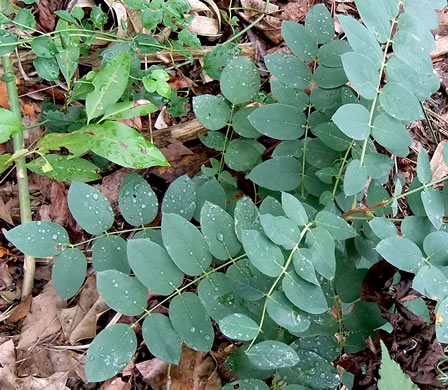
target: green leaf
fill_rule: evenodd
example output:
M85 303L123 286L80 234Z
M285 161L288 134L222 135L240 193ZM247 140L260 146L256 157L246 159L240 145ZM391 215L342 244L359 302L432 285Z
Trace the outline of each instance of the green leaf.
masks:
M196 189L193 182L188 175L182 175L172 182L165 193L162 204L162 213L166 213L177 214L189 220L193 217L196 207Z
M128 102L120 102L110 106L105 109L104 117L115 119L131 119L140 116L145 116L155 112L159 109L152 103L144 104L134 107L134 102L130 101Z
M366 276L368 269L354 269L350 270L337 278L335 287L338 295L342 302L347 303L352 303L360 299L362 284Z
M248 118L248 117L253 111L257 109L257 107L246 107L248 108L243 108L235 112L232 117L232 126L234 131L241 136L247 138L257 138L262 135L253 127ZM215 134L221 134L220 132Z
M348 81L347 77L343 68L332 68L321 65L313 72L313 78L319 87L325 89L332 89L343 86Z
M418 390L418 387L412 382L411 378L407 375L401 370L400 365L391 359L388 351L383 341L381 341L382 359L380 368L379 372L380 378L378 382L378 390L394 390L398 389L407 390Z
M303 91L288 86L275 79L271 79L271 90L272 94L277 101L282 104L293 106L302 111L306 109L310 101L310 97Z
M306 30L312 34L316 39L318 44L324 44L329 42L333 37L335 32L333 19L327 7L323 4L317 4L310 9L307 14L305 20L305 24Z
M96 240L92 249L92 260L95 271L99 272L112 269L128 274L130 273L130 268L126 252L127 248L127 242L122 237L109 235L110 236L101 237Z
M250 318L243 314L237 313L233 313L219 321L219 327L222 333L227 337L237 340L248 341L256 338L260 330L258 324Z
M157 215L158 211L158 200L153 190L146 180L134 172L130 172L125 178L120 186L119 199L119 206L121 214L128 224L135 226L140 226L152 222Z
M281 203L284 211L287 217L293 221L299 226L304 226L309 222L308 216L304 207L300 201L294 196L286 192L282 192L281 197Z
M353 227L348 224L345 220L333 213L326 211L321 211L315 216L316 226L326 229L336 240L346 240L353 237L356 237L358 234Z
M162 50L163 46L161 42L151 35L145 34L139 33L141 34L137 34L134 38L134 41L140 53L145 54L150 54L158 52Z
M417 98L413 95L411 91L401 84L389 82L383 88L379 97L380 102L386 113L396 119L406 121L418 120L424 118L420 103Z
M417 176L419 181L423 184L427 184L431 182L432 180L432 172L428 155L425 149L423 147L419 152L417 160Z
M321 65L328 67L338 68L343 66L342 63L341 56L345 53L351 50L350 46L347 41L341 40L332 40L326 44L322 45L317 52L317 56Z
M276 103L277 104L270 104L257 108L253 113L249 115L249 120L256 130L261 133L272 138L282 140L294 140L301 137L304 133L304 129L302 126L306 123L306 118L303 112L296 108L288 105Z
M88 122L97 117L103 114L106 107L117 102L123 94L128 84L129 73L130 69L130 61L128 52L116 56L104 64L100 70L96 74L92 82L95 88L95 89L86 96L86 109L88 120Z
M305 89L308 87L312 79L312 74L310 68L305 63L294 56L278 53L275 54L267 55L264 60L267 68L276 79L292 88Z
M427 188L421 192L421 198L426 214L433 225L438 231L442 226L445 213L443 197L440 191L433 188Z
M0 108L0 143L4 143L4 142L8 141L11 136L20 132L23 131L24 127L20 119L13 112L3 108Z
M47 58L51 58L55 57L58 52L55 44L53 40L46 36L39 36L41 37L34 38L31 43L31 47L35 54L39 57Z
M308 231L305 242L309 249L311 256L311 262L317 272L327 279L332 279L335 274L336 268L335 249L335 245L333 237L327 230L318 227ZM324 210L320 213L326 213Z
M240 390L268 390L269 388L266 384L266 383L260 380L256 379L245 379L241 380L229 383L222 387L221 390L234 390L236 387Z
M40 77L49 81L57 81L59 78L59 66L55 58L48 58L38 57L33 61L33 65L39 77Z
M271 277L275 277L281 274L285 260L280 248L272 243L268 238L258 231L254 230L244 230L242 233L242 243L245 251L251 263L260 271L264 274Z
M240 139L231 140L224 154L224 160L228 167L236 171L246 172L254 168L258 164L262 162L262 154L266 148L263 145L254 140Z
M400 121L385 114L381 114L376 116L373 122L372 133L373 138L381 145L385 147L390 153L395 154L400 157L408 156L409 152L409 147L412 141L412 138L407 130Z
M192 48L200 48L202 47L201 43L196 34L192 32L185 28L181 31L179 32L178 37L179 41L180 41L187 46L191 47Z
M193 110L197 118L203 126L209 130L218 130L224 127L229 121L231 117L231 109L228 103L224 98L217 96L206 94L204 95L193 97Z
M273 294L267 297L267 311L270 317L280 326L292 332L302 332L308 329L310 325L310 321L305 316L301 315L300 311L290 303L283 293L279 291L275 291Z
M208 246L213 256L220 260L224 260L236 256L242 247L234 231L234 220L228 213L218 206L206 201L201 209L200 218L201 231Z
M49 178L60 181L68 181L87 182L99 179L101 176L97 173L98 167L89 161L79 158L72 158L62 155L51 154L33 160L26 164L26 167L31 171L40 175L49 177ZM51 170L47 171L48 163L51 167Z
M259 212L256 206L250 198L245 196L237 201L234 212L235 231L237 236L240 241L242 240L243 231L248 230L253 230L262 231L261 225L259 221Z
M77 223L90 234L97 235L101 234L108 230L113 225L114 219L114 214L110 204L106 197L97 189L84 183L77 182L73 182L68 192L68 206Z
M313 263L313 256L316 256L315 261L323 261L317 258L320 249L317 245L312 253L311 249L303 248L298 248L293 254L293 263L294 269L299 277L315 285L320 286L320 284L317 279L315 269ZM333 260L331 259L334 258L334 250L329 240L320 245L322 248L329 247L328 253L330 254L330 264ZM322 260L327 263L327 256Z
M178 365L180 360L182 349L182 342L173 327L168 317L159 313L153 313L144 320L142 327L142 336L149 350L154 356L163 361L171 364Z
M218 181L213 177L201 185L197 189L197 199L195 212L193 217L198 221L200 221L200 213L202 208L206 201L207 201L220 207L225 210L227 205L226 201L227 197L224 189Z
M290 21L283 21L282 26L281 33L287 45L295 55L299 58L304 61L308 61L317 55L317 50L318 48L316 38L313 34L306 30L304 26L298 23Z
M214 150L222 152L226 143L226 139L224 134L220 132L210 131L207 135L199 134L199 138L202 143L207 147Z
M394 162L388 155L377 153L371 153L367 152L364 161L364 165L367 175L372 178L378 180L382 182L387 181L389 174L393 167Z
M219 80L222 73L222 67L226 66L233 58L241 53L241 49L236 44L232 43L225 43L227 44L218 45L214 47L211 51L207 52L204 58L204 63L203 68L207 74L207 75L216 80Z
M363 106L359 104L345 104L338 109L332 118L333 121L345 135L356 140L364 140L368 138L370 134L370 126L369 128L370 115L369 111Z
M100 382L109 379L122 371L132 358L137 349L137 338L131 326L125 324L119 323L110 326L104 329L98 334L90 345L87 353L85 369L87 380L90 382Z
M164 13L162 9L156 10L158 9L146 9L142 12L141 17L142 26L149 30L150 30L154 28L160 23L162 22Z
M59 67L69 87L71 85L71 81L78 67L79 58L80 54L80 50L79 47L71 47L59 52L56 56L56 58Z
M361 166L360 160L355 159L350 162L347 167L344 177L344 192L347 196L354 195L364 190L368 180L367 169L363 166Z
M246 103L250 102L259 91L261 83L259 73L255 65L246 57L240 57L232 60L227 64L222 72L220 79L220 87L223 95L234 105Z
M426 236L423 242L423 248L431 263L440 266L444 266L448 265L448 233L440 231L438 232L432 232Z
M384 43L388 40L391 33L391 23L390 10L383 0L379 0L376 5L375 9L372 9L371 4L368 0L356 0L356 5L359 13L364 23L367 27L373 34L379 42Z
M247 356L254 367L264 370L288 367L293 367L300 361L295 351L288 345L278 341L271 340L267 341L263 341L253 346L251 350L246 352Z
M379 73L374 63L367 57L365 55L354 52L349 52L341 55L344 70L349 80L353 86L359 93L363 97L370 100L374 98L377 94L379 79Z
M195 226L179 215L167 213L163 213L162 224L162 235L164 244L167 251L177 266L185 273L192 276L204 273L210 265L212 258L205 241L202 235Z
M190 292L185 292L173 298L169 307L169 316L172 324L178 335L185 343L189 347L197 351L206 352L210 352L214 339L214 331L210 319L207 314L205 309L197 295Z
M389 237L384 239L377 245L376 250L383 258L396 267L407 272L416 273L424 264L424 258L418 246L407 238L399 237Z
M114 310L125 315L134 316L143 313L147 306L148 292L147 288L136 278L115 270L105 270L97 273L97 288L99 293L108 306L109 306Z
M389 237L393 237L397 236L397 231L396 227L393 222L386 218L382 217L377 217L368 222L369 226L377 237L381 239L385 239Z
M295 189L299 186L300 182L301 162L292 157L278 157L265 161L254 168L247 177L256 184L265 188L276 191L291 191Z
M446 298L441 302L440 302L437 308L436 317L436 334L437 340L441 343L448 343L448 298Z
M40 258L58 255L69 243L69 238L65 229L61 226L55 223L47 221L33 221L22 224L10 230L6 234L6 238L10 241L21 251L25 254Z
M315 127L312 128L312 133L326 146L336 151L344 151L348 149L352 140L344 134L334 123L328 122L324 122Z
M85 256L78 248L67 248L56 257L52 272L52 282L56 291L61 298L66 300L72 298L78 291L81 287L86 276L87 268L87 261Z
M114 121L107 121L100 124L95 124L86 126L70 134L82 134L85 145L89 147L93 152L103 157L124 167L139 169L147 168L153 166L168 166L169 163L157 147L143 137L139 132L123 123Z
M339 156L339 154L333 150L328 147L318 139L312 138L307 141L306 146L306 152L305 157L307 162L312 166L316 168L325 168L329 166L332 166ZM306 144L303 144L304 149Z
M30 9L27 9L21 8L14 19L14 22L19 30L24 31L28 31L35 28L36 27L36 23L33 15Z
M13 52L18 45L18 41L16 36L13 34L3 29L0 29L0 55L5 55L10 53Z
M280 202L275 198L271 196L267 196L262 202L260 206L259 205L259 210L260 214L270 214L273 216L280 216L284 217L285 213Z
M428 265L424 265L417 273L414 278L412 284L413 289L433 300L441 301L448 297L448 281L444 273L438 268L434 266Z
M328 309L328 305L323 292L320 286L317 286L302 279L294 273L294 270L286 273L282 281L283 290L287 298L296 306L300 309L308 313L315 314L320 314L325 313Z
M262 214L259 218L265 234L266 234L271 241L278 245L281 245L284 249L289 250L293 249L299 241L300 235L300 230L294 222L287 218L283 216L274 216L270 214Z

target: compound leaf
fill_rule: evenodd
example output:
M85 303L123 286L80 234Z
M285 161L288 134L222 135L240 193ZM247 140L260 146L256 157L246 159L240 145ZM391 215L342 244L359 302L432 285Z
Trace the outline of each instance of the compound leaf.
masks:
M194 214L196 207L196 189L193 182L188 175L182 175L172 182L165 193L162 204L162 212L165 213L177 214L190 221Z
M119 271L129 275L130 269L126 252L127 248L127 241L118 236L108 235L110 236L101 237L95 241L92 251L92 260L95 271L99 272L111 269Z
M224 98L217 96L207 94L199 96L193 98L193 109L197 118L203 126L209 130L218 130L224 127L230 119L231 115L231 110L229 104Z
M258 324L250 318L243 314L237 313L233 313L219 321L219 326L222 333L229 338L237 340L248 341L256 338L260 330Z
M413 273L415 273L424 265L424 258L418 246L413 242L406 238L400 237L388 237L388 238L381 240L379 244L377 245L376 250L379 254L391 264L402 270Z
M85 256L78 248L67 248L56 257L52 272L52 282L56 291L62 299L68 299L74 296L81 287L86 276L87 268L87 261Z

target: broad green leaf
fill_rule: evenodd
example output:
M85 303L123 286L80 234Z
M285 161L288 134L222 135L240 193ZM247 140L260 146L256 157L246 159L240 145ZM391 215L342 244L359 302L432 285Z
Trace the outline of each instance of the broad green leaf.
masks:
M381 239L385 239L389 237L393 237L397 236L397 231L396 227L393 222L386 218L382 217L377 217L370 220L368 224L376 236Z
M69 243L69 239L68 234L63 227L55 223L47 221L34 221L22 224L10 230L6 234L6 238L10 241L21 251L25 254L36 257L45 257L54 256L60 253Z
M110 307L114 310L125 315L134 316L141 314L147 308L148 291L146 287L136 278L115 270L105 270L97 273L97 288L100 295L109 307Z
M383 88L379 96L379 100L386 113L398 120L410 121L424 118L420 103L417 98L413 95L411 91L401 84L392 82L388 82Z
M88 122L97 117L103 114L106 107L117 102L123 94L128 84L129 73L130 69L130 61L128 52L116 56L104 64L100 70L96 74L92 82L95 88L95 89L86 96L86 109L88 120Z
M345 220L333 213L326 211L321 211L315 216L316 226L320 227L326 230L337 240L345 240L357 236L358 234L353 227L348 224Z
M328 305L324 294L320 286L317 286L302 279L296 275L294 271L291 271L286 273L282 281L283 290L286 296L295 306L304 311L313 314L320 314L325 313L328 309Z
M367 302L359 299L353 306L353 311L345 316L345 326L350 330L354 332L360 332L362 337L366 338L375 334L375 330L385 324L386 320L381 317L381 311L376 302ZM365 348L365 343L363 342L362 350Z
M366 276L368 269L353 269L345 273L337 278L335 286L336 291L338 295L342 302L347 303L352 303L360 299L361 290L362 284Z
M438 232L432 232L426 236L423 242L423 248L425 252L429 259L430 263L440 266L448 266L448 233L440 231Z
M138 239L142 238L151 240L151 241L160 245L161 246L163 246L163 241L160 228L158 226L157 229L151 228L144 228L133 235L132 239Z
M371 59L377 69L379 69L382 63L383 53L381 48L374 36L373 33L352 17L344 15L338 15L338 19L342 26L342 27L353 50L358 53L366 56Z
M359 104L345 104L338 109L332 118L333 121L345 135L356 140L364 140L368 138L371 130L369 126L370 115L368 110L363 106Z
M265 161L254 168L247 177L256 184L265 188L276 191L291 191L297 188L300 183L301 162L292 157L278 157L280 158L275 158Z
M389 237L382 240L376 247L377 252L387 261L398 268L407 272L416 273L424 264L424 258L418 246L407 238L399 237Z
M80 50L79 47L70 47L60 52L55 56L62 74L66 81L68 86L71 86L71 81L78 67L79 58L80 54Z
M412 141L412 138L408 131L401 122L385 114L381 114L376 116L373 122L372 133L373 138L381 145L385 147L390 153L395 154L400 157L408 156L409 152L409 147Z
M130 268L127 255L127 241L118 236L112 235L98 238L95 242L92 251L92 260L95 271L99 272L107 270L116 270L126 274L130 274Z
M326 44L322 45L317 52L317 56L321 65L328 67L338 68L343 66L342 63L341 56L345 53L351 50L350 46L347 41L341 40L332 40Z
M234 389L228 385L240 384L240 387L243 383L252 384L259 386L258 390L267 390L267 385L260 380L270 378L273 374L275 370L260 370L252 365L246 352L247 348L242 347L231 353L225 362L225 366L232 371L234 375L244 380L230 383L226 385L225 390L230 390ZM248 387L247 390L257 390L255 387ZM258 379L251 379L256 378Z
M365 55L354 52L348 52L341 56L344 69L348 79L361 96L370 100L376 96L379 82L379 73L374 63L367 57Z
M276 103L274 104L270 104L257 108L253 113L249 115L249 120L256 130L262 134L275 139L284 140L294 140L301 137L304 133L304 128L302 127L306 121L306 117L302 111L294 107L283 104Z
M49 81L57 81L59 78L59 67L57 62L55 58L46 58L38 57L33 61L33 65L39 77Z
M176 365L179 363L182 350L182 343L172 325L168 317L159 313L153 313L144 320L142 327L142 335L147 347L152 354L159 359L165 362Z
M262 154L266 148L263 145L254 140L249 140L240 138L230 141L224 154L224 160L228 167L233 170L242 172L246 172L251 170L258 164L262 162Z
M162 204L162 213L168 213L177 214L188 220L192 218L196 208L196 189L193 182L188 175L182 175L172 182L165 193Z
M232 117L232 126L234 131L241 136L247 138L257 138L262 135L253 127L248 118L248 117L253 111L257 109L256 107L246 107L248 108L243 108L235 112ZM220 132L215 134L221 134Z
M246 196L238 200L236 204L234 212L235 232L239 240L242 241L242 237L243 231L248 230L253 230L262 231L261 225L259 221L259 212L256 206L250 198Z
M204 95L193 97L193 109L197 118L202 125L209 130L218 130L224 127L229 121L231 117L231 111L229 103L224 98L217 96L206 94Z
M427 184L431 182L432 180L432 172L430 163L428 155L425 149L423 147L419 152L417 160L417 176L419 181L423 184Z
M342 67L338 68L332 68L323 66L325 65L321 65L313 72L313 79L317 84L320 88L327 89L333 89L342 86L346 84L348 80L344 70Z
M110 204L106 197L97 189L84 183L77 182L73 182L68 192L68 206L73 217L80 226L89 233L95 235L101 234L108 230L113 225L114 219L114 214Z
M367 152L365 155L364 164L365 169L368 176L381 182L387 181L389 174L393 167L394 161L388 155L377 153L371 153Z
M412 284L413 289L417 291L430 299L439 301L443 300L448 297L448 280L443 272L438 268L434 266L428 265L424 265L417 273L414 278Z
M234 220L228 213L218 206L206 201L201 210L200 219L201 230L205 240L213 256L220 260L224 260L236 256L242 247L234 231Z
M268 55L265 58L266 66L273 76L282 83L292 88L305 89L309 86L312 78L312 74L310 68L305 63L294 56L278 53L274 54Z
M70 181L87 182L99 179L101 176L97 173L98 167L89 161L81 158L69 158L63 155L50 154L33 160L26 164L26 167L31 171L40 175L49 177L49 178L60 181ZM46 170L49 168L48 164L51 166L52 170Z
M88 152L89 148L85 143L85 138L82 133L73 132L69 133L65 133L61 134L57 133L51 133L44 136L37 142L37 146L40 152L45 154L52 150L59 150L63 147L67 149L75 156L79 156L83 154Z
M282 24L281 32L284 39L287 45L295 55L299 58L304 61L308 61L312 59L317 53L318 46L317 43L316 38L313 34L306 30L304 26L298 23L290 21L284 21Z
M302 111L304 111L309 103L310 98L304 91L290 87L286 85L275 79L272 79L270 85L271 83L271 92L274 97L279 103L288 105L293 106Z
M446 298L441 302L440 302L437 308L436 317L436 334L437 340L441 343L448 343L448 298Z
M403 372L398 363L391 359L388 351L383 341L381 341L381 352L382 359L380 368L379 372L380 378L378 381L378 390L394 390L398 389L405 390L418 390L418 388L412 381L410 377Z
M421 197L421 184L415 176L408 189L410 191L418 189L416 192L409 194L407 198L409 206L411 210L416 217L426 217L426 213Z
M304 207L300 201L294 196L286 192L282 192L281 199L281 203L285 213L287 217L293 221L299 226L305 226L308 222L308 216Z
M313 167L318 168L325 168L329 166L332 166L339 156L339 153L328 147L322 142L319 139L313 138L307 140L305 157L307 162ZM303 143L303 147L305 148L305 143Z
M190 292L185 292L173 298L169 307L169 316L172 324L178 335L184 342L187 346L197 351L204 352L210 352L214 339L214 331L210 319L207 314L205 309L197 295Z
M421 192L421 198L426 214L433 225L438 231L442 226L445 213L443 197L440 191L433 188L428 188Z
M312 265L317 272L327 279L332 279L335 274L336 268L335 249L335 245L333 237L328 231L320 227L318 227L308 231L305 242L308 247L311 258Z
M7 170L12 164L14 162L10 160L12 156L11 155L7 153L4 153L0 155L0 174Z
M53 266L52 275L52 283L59 296L63 299L68 299L74 296L81 287L86 276L87 268L87 261L85 256L78 248L66 248L63 252L58 255Z
M145 54L149 54L156 53L162 50L163 48L163 44L157 39L153 36L148 34L144 34L140 33L141 34L137 34L134 38L134 41L140 53Z
M346 196L354 195L364 190L367 184L368 178L367 172L365 167L361 165L360 160L355 159L350 162L347 167L344 177L344 192Z
M331 260L334 258L334 250L329 240L315 247L313 253L310 249L304 248L298 248L293 254L293 263L294 269L299 277L309 282L318 286L321 285L317 279L315 269L313 263L313 256L315 256L314 261L319 262L325 262L331 263L335 261ZM330 261L328 261L328 257L322 258L322 259L318 257L321 248L327 250L330 255Z
M4 143L4 142L8 141L11 136L19 132L23 131L24 127L17 115L13 113L13 112L3 108L0 108L0 143Z
M30 9L21 8L17 14L14 19L14 24L16 24L17 28L22 31L30 31L28 30L33 29L36 27L36 23L33 14Z
M245 379L241 380L229 383L222 387L221 390L234 390L236 387L240 390L268 390L269 388L266 384L266 383L260 380L256 379Z
M330 362L334 360L340 356L340 349L338 345L339 343L337 339L332 335L322 335L318 336L308 336L300 337L289 345L297 352L300 350L304 350L313 352L317 354L321 357Z
M131 102L120 102L108 107L105 111L104 118L121 119L131 119L140 116L145 116L155 112L159 109L152 103L139 105L134 107L134 102L130 101Z
M260 214L270 214L274 216L280 216L284 217L285 213L280 202L278 200L271 196L267 196L262 202L260 206L259 205L259 210Z
M275 291L273 294L267 297L267 311L269 315L278 325L287 329L293 332L304 332L310 325L310 321L295 307L288 300L283 293L279 291Z
M122 166L137 169L147 168L153 166L168 166L169 163L157 147L143 137L139 132L123 123L116 121L107 121L100 124L95 124L86 126L81 129L74 132L71 134L82 134L85 145L89 147L96 154Z
M130 172L125 178L120 186L119 199L119 205L120 211L123 217L130 225L139 226L152 222L157 215L158 209L158 200L153 190L146 180L134 172Z
M199 138L202 143L207 147L214 150L222 152L224 150L226 143L227 142L224 134L220 132L210 131L207 135L199 134Z
M344 151L348 149L352 140L344 134L334 123L329 122L325 122L315 127L311 130L314 135L324 144L328 147L336 151Z
M219 321L219 327L222 333L227 337L237 340L248 341L256 338L260 330L258 325L255 321L243 314L239 313L233 313Z
M272 243L268 238L258 231L254 230L244 230L242 233L242 243L245 251L251 263L260 271L264 274L271 277L276 277L282 272L282 268L285 262L284 256L279 247Z
M259 369L265 369L263 370L282 368L295 366L300 360L298 357L296 352L288 345L278 341L270 340L264 341L254 345L249 351L245 352L253 366Z
M319 87L312 90L310 97L310 101L314 108L319 111L311 114L309 119L309 123L312 128L324 122L328 122L331 118L329 118L338 108L342 103L342 94L343 88L338 88L327 90Z
M10 53L13 52L18 45L18 41L16 35L13 34L3 29L0 29L0 55L5 55Z
M425 237L431 233L434 229L431 222L426 217L412 216L408 216L404 218L401 224L401 232L403 237L411 240L420 247L422 246L424 241Z
M315 38L319 44L323 44L329 42L333 37L335 32L333 19L327 7L323 4L317 4L310 9L306 15L305 22L305 26L307 31L311 33Z
M259 91L261 83L259 73L254 63L250 61L248 57L239 57L230 61L225 67L220 77L220 88L224 96L234 105L246 103L250 102Z
M222 67L226 66L233 58L241 53L241 49L236 44L228 42L224 44L215 46L211 51L207 52L204 58L204 63L203 68L208 75L215 80L219 80L222 73Z
M177 214L163 213L162 224L162 235L164 244L167 251L177 266L185 273L192 276L199 275L205 272L210 265L212 258L206 243L202 235L196 227L185 219Z
M55 44L53 40L47 36L41 36L33 39L31 43L31 47L34 52L38 57L49 58L54 58L58 52Z
M420 298L413 299L405 302L404 304L406 308L410 310L410 311L423 319L425 323L429 325L431 323L430 314L428 307L423 297L418 297Z
M196 203L196 208L194 213L194 217L198 222L200 219L200 213L202 208L206 201L208 201L220 207L225 210L227 205L227 200L226 194L224 189L218 181L214 177L201 185L197 188Z
M262 214L259 218L264 231L264 232L271 241L278 245L281 245L284 249L289 250L293 249L300 240L300 230L294 222L287 218L283 216L274 216L270 214Z
M373 9L369 0L356 0L355 3L357 7L359 13L364 23L367 27L373 34L379 42L384 43L389 39L391 32L391 23L390 10L387 4L385 4L385 0L378 0L374 9Z

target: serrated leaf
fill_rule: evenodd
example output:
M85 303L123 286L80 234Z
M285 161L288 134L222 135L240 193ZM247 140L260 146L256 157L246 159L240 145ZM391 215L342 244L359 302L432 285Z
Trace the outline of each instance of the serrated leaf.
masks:
M78 248L67 248L57 256L52 271L52 282L57 293L63 299L68 299L74 296L81 287L86 276L87 268L87 261L85 256Z
M100 295L109 307L124 315L135 316L141 314L147 308L148 291L146 287L136 278L115 270L105 270L97 273L97 288Z
M250 318L243 314L239 313L233 313L219 321L219 327L222 333L227 337L237 340L248 341L256 338L260 330L258 324Z
M73 182L70 187L67 200L70 211L78 224L89 233L95 235L101 234L108 230L113 225L114 219L114 214L110 204L106 197L97 189L84 183L77 182Z
M381 145L385 147L390 152L400 157L408 156L409 152L409 147L412 141L412 138L407 129L403 126L401 122L385 114L381 114L376 116L373 122L372 133L373 138Z
M278 157L265 161L254 168L247 177L256 184L265 188L276 191L291 191L295 189L299 186L300 182L301 163L296 159L292 157Z
M0 107L0 143L3 143L9 140L10 137L19 132L23 131L24 127L19 117L11 111Z
M345 240L357 236L358 234L353 227L348 224L345 220L333 213L326 211L321 211L315 216L316 226L321 227L326 230L337 240Z
M417 161L417 176L419 181L423 184L427 184L431 182L432 178L432 172L430 163L428 155L425 149L423 148L419 150Z
M307 31L311 33L316 39L318 44L323 44L328 42L332 39L335 32L333 19L327 7L323 4L317 4L310 9L306 15L305 22L305 26Z
M318 227L308 231L305 242L311 254L311 261L316 271L321 275L327 279L332 279L335 274L336 268L335 249L335 245L333 237L327 230L320 227Z
M344 69L348 79L361 96L370 100L376 96L379 82L379 73L374 63L367 57L365 55L354 52L348 52L341 56Z
M92 251L92 260L95 271L99 272L112 269L128 274L130 273L130 268L126 252L127 250L127 241L118 236L109 235L107 236L98 238L95 242Z
M88 349L87 353L85 369L87 380L90 382L98 382L106 380L114 376L123 370L132 358L136 351L137 347L137 339L133 329L128 325L120 323L109 326L102 330L95 338Z
M281 245L284 249L289 250L293 249L296 245L300 239L300 230L294 222L287 218L283 216L274 216L270 214L262 214L259 218L264 231L264 232L271 241L278 245Z
M182 175L172 182L165 193L162 204L162 212L165 213L177 214L189 220L193 217L196 207L196 189L193 182L188 175Z
M284 140L294 140L301 137L304 133L304 129L302 126L306 123L306 118L303 112L296 108L288 105L276 103L274 104L269 104L258 108L249 116L249 120L256 130L262 134L275 139Z
M295 366L299 361L297 354L290 346L278 341L271 340L267 341L263 341L253 346L251 350L246 352L247 356L254 367L264 370L282 368Z
M370 116L369 111L363 106L359 104L345 104L338 109L332 118L333 121L345 135L356 140L365 140L370 134L371 130L369 126Z
M238 200L236 204L234 212L235 232L239 240L242 241L242 235L243 231L248 230L255 230L262 231L261 225L259 221L259 212L256 206L250 198L246 196Z
M306 30L304 26L298 23L290 21L284 21L282 24L281 33L287 45L295 55L299 58L304 61L310 61L315 55L316 57L318 47L316 39L310 32Z
M146 180L134 172L130 172L125 178L120 186L119 199L119 205L120 211L123 217L130 225L139 226L152 222L157 215L158 211L158 200L153 190Z
M207 314L205 309L197 295L190 292L185 292L173 298L169 307L169 316L172 324L178 335L185 343L189 347L197 351L205 352L209 352L213 344L214 336L214 331L210 319Z
M285 262L285 260L280 248L274 244L265 236L261 233L255 230L244 230L242 233L242 243L245 251L251 263L260 271L266 275L272 277L278 276L282 272L282 268Z
M201 230L205 240L213 256L221 260L225 260L235 256L240 252L241 245L234 231L234 220L228 213L218 206L206 201L201 210L200 220Z
M279 53L267 55L265 58L265 64L268 69L276 79L292 88L305 89L308 87L312 79L312 74L310 68L305 63L294 56Z
M421 192L421 198L426 214L433 225L438 231L442 226L445 213L443 197L440 191L433 188L427 188Z
M209 130L218 130L224 127L229 121L231 117L231 110L229 104L224 98L217 96L206 94L204 95L193 97L193 109L197 118L203 126Z
M55 223L47 221L34 221L22 224L10 230L6 234L6 238L10 241L21 251L25 254L36 257L45 257L54 256L60 253L69 243L69 239L67 231L61 226Z
M391 264L402 270L407 272L416 273L424 264L424 258L418 246L407 238L399 237L389 237L384 239L377 245L376 250L379 254Z
M181 216L164 212L162 220L162 235L164 244L167 251L175 263L182 271L188 275L199 275L206 271L210 265L212 258L206 243L202 235L196 227Z
M300 201L294 196L286 192L282 192L281 199L281 203L284 211L287 217L293 221L299 226L305 226L308 222L308 216L304 207Z
M310 325L310 321L295 307L290 302L281 291L276 291L267 298L267 303L266 307L269 315L278 325L287 329L293 332L304 332Z
M397 83L389 82L383 88L379 96L379 100L382 106L387 113L394 118L404 121L410 121L420 119L424 117L419 101L404 85Z
M414 278L412 284L413 289L433 300L441 301L448 297L448 281L444 273L438 268L434 266L428 265L424 265L417 273Z
M239 57L230 61L225 67L220 77L220 87L223 94L233 105L241 104L250 102L259 90L261 83L259 73L255 65L246 57Z
M354 195L364 190L367 184L368 178L367 172L365 167L361 165L360 160L355 159L350 162L347 167L344 178L344 192L346 196Z
M180 360L182 349L182 343L175 331L168 317L159 313L153 313L144 320L142 327L142 335L149 350L154 356L163 361L172 364L177 365Z

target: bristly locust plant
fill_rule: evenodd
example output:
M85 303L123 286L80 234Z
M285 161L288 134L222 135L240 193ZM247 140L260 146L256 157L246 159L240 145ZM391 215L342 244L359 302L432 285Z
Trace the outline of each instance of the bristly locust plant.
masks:
M412 286L419 297L407 303L407 309L429 319L427 301L435 301L435 332L439 342L448 343L448 235L444 218L447 213L448 190L441 191L435 186L448 178L433 180L428 154L422 149L417 160L417 176L407 189L400 174L393 175L393 156L408 156L411 139L405 124L424 117L421 103L440 87L429 54L435 43L430 31L438 27L435 9L447 5L444 0L376 0L374 7L369 0L354 0L363 23L347 15L337 15L346 38L335 40L334 21L322 3L310 9L304 25L289 21L283 23L282 34L293 55L275 54L265 56L272 94L261 98L259 70L245 57L228 60L224 68L213 73L220 83L222 96L204 95L193 98L194 114L209 131L201 141L223 154L220 161L214 160L192 179L185 175L172 182L161 203L162 225L148 227L159 211L158 200L147 181L135 173L129 174L120 187L119 210L131 228L120 231L111 230L115 218L110 204L100 190L74 179L67 194L70 211L81 227L93 237L86 242L71 244L64 228L49 221L28 222L9 231L6 237L24 253L36 257L56 256L52 280L57 291L64 300L75 296L84 282L88 265L83 251L92 244L92 260L100 295L113 310L128 316L139 316L132 325L118 323L101 330L88 349L85 368L88 381L103 381L119 373L136 353L138 342L133 327L142 320L142 337L153 356L171 364L178 364L183 344L197 351L208 352L213 348L216 330L240 347L227 358L226 365L241 380L224 385L223 389L269 389L263 380L274 376L295 389L335 389L354 381L351 373L340 375L332 362L343 353L360 352L377 329L392 331L377 303L360 293L363 281L381 261L392 266L395 285L407 272L415 275ZM77 157L90 149L101 156L101 150L95 149L99 135L125 134L128 143L134 131L112 120L117 115L107 108L116 105L121 96L104 94L105 72L127 71L132 67L128 54L116 54L97 72L87 75L71 96L85 96L87 125L65 135L73 142L63 144ZM235 198L238 183L227 168L242 173L253 183L256 197ZM127 165L120 154L108 153L104 157L125 166L149 165L136 150ZM38 144L46 151L60 147L58 135L51 134ZM406 201L414 215L396 219L399 201ZM155 306L147 307L148 290L161 297ZM401 374L380 380L398 388ZM263 143L267 136L278 144L269 154ZM403 304L396 299L389 311L399 311ZM125 89L128 79L122 75L115 79ZM106 105L100 100L103 95L114 99ZM121 145L112 139L108 152ZM392 194L383 185L393 183ZM164 162L152 156L151 164ZM136 140L129 148L141 146ZM384 347L383 356L390 360Z

